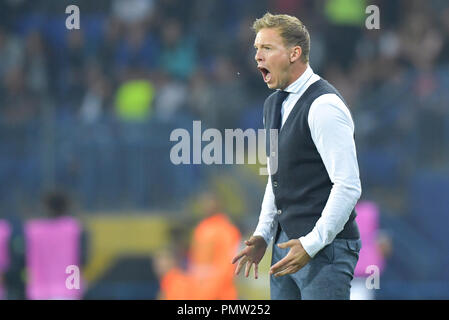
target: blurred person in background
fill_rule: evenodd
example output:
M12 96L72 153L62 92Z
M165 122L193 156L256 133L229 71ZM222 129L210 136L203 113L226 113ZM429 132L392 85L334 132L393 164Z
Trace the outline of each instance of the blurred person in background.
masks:
M121 40L122 34L124 29L119 20L113 17L108 17L103 26L103 38L98 44L96 55L96 59L101 65L103 71L111 80L116 79L119 66L117 66L118 54L119 49L122 45Z
M211 127L213 123L216 123L216 113L215 109L210 108L214 101L213 87L212 86L211 81L209 81L209 76L204 69L199 69L190 79L188 90L189 90L189 95L187 96L189 109L195 116L201 119L207 125Z
M86 35L81 28L80 30L73 30L67 34L66 43L67 47L64 53L61 52L59 58L63 63L64 68L62 68L60 75L64 80L59 84L67 84L63 88L62 94L60 97L71 111L78 110L78 107L81 102L81 97L83 93L83 89L86 67L88 48L86 37Z
M40 106L40 101L36 95L32 93L26 83L24 70L22 66L16 66L11 68L2 79L3 85L5 90L4 94L0 95L0 116L5 119L8 125L15 125L16 127L25 126L31 122L38 115Z
M80 117L83 121L83 122L92 124L101 119L103 115L110 112L110 106L112 105L111 86L107 78L101 69L100 64L92 63L87 70L85 92L80 109Z
M184 108L187 104L188 92L186 83L178 80L172 77L168 74L164 72L161 72L158 78L157 88L157 92L154 105L155 107L155 116L159 119L165 121L172 119L177 115L184 112Z
M326 33L326 52L331 52L333 58L329 61L336 61L341 68L345 71L348 71L352 64L356 49L356 45L362 34L365 18L365 8L367 7L366 0L325 0L324 13L329 24L329 27ZM342 39L346 40L342 44Z
M227 56L219 55L214 62L214 84L212 93L214 100L212 104L215 116L214 122L210 123L211 126L220 130L237 127L243 109L246 105L248 101L244 90L239 89L243 86L243 83L236 68L236 62Z
M440 17L440 21L442 26L442 31L443 43L438 63L445 64L449 63L449 7L447 7L443 9L443 10Z
M360 201L356 206L357 215L356 220L359 227L362 244L362 248L359 255L359 260L354 272L354 278L351 284L351 300L373 300L375 297L375 288L369 288L366 283L366 278L373 273L372 267L377 267L379 276L385 268L386 258L391 254L392 246L390 238L380 230L380 215L378 206L373 201Z
M206 192L201 195L200 200L201 211L203 218L194 230L189 255L190 264L189 269L195 283L195 299L204 299L229 300L238 298L233 276L234 268L229 262L238 249L241 238L240 232L225 213L223 213L218 196L212 192Z
M190 80L190 88L189 103L192 111L201 118L207 127L222 130L237 127L241 116L242 112L248 103L248 97L240 88L244 85L235 66L236 65L228 56L220 55L213 61L211 74L206 74L205 70L200 70L193 75ZM213 78L212 82L209 78Z
M9 70L22 64L24 58L23 41L20 37L17 37L11 34L0 25L0 78L4 78Z
M64 300L81 299L84 289L81 270L85 264L86 256L86 235L81 224L78 219L70 215L70 201L68 195L62 192L51 192L44 197L43 202L49 218L33 219L26 222L25 229L25 237L27 277L26 292L28 299L49 300L53 299ZM66 280L70 275L67 271L67 266L76 266L80 272L80 278L73 281L80 284L80 288L68 288Z
M254 278L258 279L258 266L272 237L274 238L270 284L271 299L349 299L351 282L361 246L354 208L361 193L361 189L354 137L354 124L348 107L339 93L334 87L314 73L309 64L310 37L306 28L300 20L292 16L267 14L252 24L256 35L254 43L256 50L255 59L264 81L270 89L279 89L265 100L263 113L265 129L281 130L278 139L276 151L270 150L270 138L267 134L267 149L269 176L258 224L253 236L245 242L246 247L235 256L231 263L237 263L236 274L245 266L245 274L247 278L254 264ZM273 155L276 159L277 167L273 170Z
M7 245L5 253L7 254L3 260L5 269L3 276L3 283L5 291L5 299L12 300L23 300L26 298L25 291L26 272L25 265L25 251L24 226L24 220L16 215L9 215L3 222L7 224L8 232L7 230L8 236L5 240Z
M10 240L11 232L11 228L7 220L0 219L0 300L6 299L6 290L4 280L4 275L9 266L9 248L8 248Z
M24 65L26 80L26 82L32 93L40 95L46 95L48 92L49 81L48 68L48 55L41 32L35 31L29 34L26 39Z
M153 105L155 94L155 88L153 83L148 78L145 72L136 67L131 67L124 72L125 78L119 86L115 95L115 111L118 119L125 122L136 123L141 123L147 121L153 114Z
M170 19L165 22L165 28L162 29L161 34L161 52L158 61L159 68L166 72L173 77L180 80L187 80L193 73L196 67L197 61L196 39L184 30L180 22L174 19Z
M217 196L211 192L206 192L200 195L199 203L202 220L194 229L187 258L187 271L183 273L182 268L176 265L176 258L166 250L157 256L156 269L161 276L161 288L162 296L168 299L209 300L233 300L238 298L238 293L234 283L234 268L229 262L238 249L241 237L240 231L221 210Z
M160 300L184 300L193 299L193 283L191 278L183 269L178 266L176 258L172 251L173 249L167 248L157 252L153 258L153 267L159 279L159 291L157 299Z
M112 4L112 11L113 15L119 19L123 23L131 25L131 24L144 22L147 19L152 15L154 8L154 0L114 0Z
M111 49L116 49L116 62L120 70L128 67L138 68L146 72L148 72L156 66L159 55L159 43L157 38L151 31L145 23L135 23L123 27L124 34L117 48L111 47ZM109 45L114 45L114 37L116 37L113 31L108 31Z
M189 222L184 221L176 223L171 223L169 243L165 245L152 256L153 268L159 280L159 291L157 299L162 300L181 300L192 299L193 284L192 277L187 273L188 261L188 252L191 233L192 229Z
M23 219L16 214L6 216L2 222L0 240L1 251L0 266L3 270L3 284L4 295L3 298L9 300L23 300L26 298L25 293L25 285L26 277L25 260L24 225Z

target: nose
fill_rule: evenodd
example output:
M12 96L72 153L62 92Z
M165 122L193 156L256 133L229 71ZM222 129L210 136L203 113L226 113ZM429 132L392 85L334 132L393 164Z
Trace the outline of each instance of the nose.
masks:
M256 62L262 61L263 60L262 57L263 59L262 55L258 49L256 51L255 58Z

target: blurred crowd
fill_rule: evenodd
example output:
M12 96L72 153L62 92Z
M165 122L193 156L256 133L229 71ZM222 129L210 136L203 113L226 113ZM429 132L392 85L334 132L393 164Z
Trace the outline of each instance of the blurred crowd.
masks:
M267 12L295 14L306 24L311 36L311 66L314 71L335 85L348 102L355 120L357 148L364 198L376 201L389 217L410 216L410 226L421 229L423 237L442 242L440 250L447 250L449 244L441 233L441 226L447 226L449 205L444 199L444 186L448 186L449 133L449 3L444 0L323 0L193 1L171 0L103 0L89 1L4 0L0 4L0 180L5 181L0 188L0 209L6 214L14 214L25 206L33 207L46 187L61 186L76 193L82 209L115 209L125 207L181 209L184 199L208 180L210 172L196 166L180 169L171 165L168 158L170 148L169 131L178 127L192 128L192 120L201 120L205 128L262 128L261 106L269 92L262 80L254 60L252 21ZM240 208L252 208L251 219L257 216L261 198L250 196L256 191L261 196L265 185L263 181L236 197L238 201L252 202ZM81 15L80 30L67 30L65 8L71 4L79 5ZM372 3L380 8L380 30L365 28L365 8ZM424 215L420 209L438 203L436 221L421 223ZM442 186L435 189L428 188L437 182Z
M36 121L48 127L53 122L73 120L77 123L93 125L108 117L125 122L169 121L184 116L202 120L205 126L216 128L261 128L260 105L268 93L255 66L251 22L267 10L294 14L301 18L310 30L312 41L311 64L315 71L336 85L349 104L356 120L358 146L363 163L365 155L373 160L379 153L392 163L395 159L403 164L390 178L399 184L417 166L442 166L447 158L449 131L447 122L449 94L447 89L449 52L449 7L444 1L373 1L380 7L380 30L369 30L364 27L367 15L364 10L369 2L340 0L314 1L208 1L147 0L81 1L77 2L81 12L81 29L68 31L65 27L65 9L70 1L5 1L1 3L0 46L0 71L1 127L8 138L2 146L12 159L2 159L2 176L12 166L10 162L21 160L22 167L32 166L29 171L40 165L24 160L36 146L24 137L31 130L31 139L42 136L37 142L46 150L51 130L32 128ZM55 163L64 158L53 149ZM366 174L378 177L376 166ZM15 175L27 180L26 173ZM53 172L58 170L54 163Z

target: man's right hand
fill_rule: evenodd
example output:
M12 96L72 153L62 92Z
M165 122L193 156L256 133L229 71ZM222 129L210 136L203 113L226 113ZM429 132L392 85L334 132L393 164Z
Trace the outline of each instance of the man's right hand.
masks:
M260 236L252 236L250 239L245 241L246 247L237 254L232 261L232 265L239 261L236 269L235 274L238 275L243 266L246 265L245 270L245 277L248 277L252 266L254 263L254 269L255 279L259 278L258 277L258 265L265 253L267 246L267 244L264 239Z

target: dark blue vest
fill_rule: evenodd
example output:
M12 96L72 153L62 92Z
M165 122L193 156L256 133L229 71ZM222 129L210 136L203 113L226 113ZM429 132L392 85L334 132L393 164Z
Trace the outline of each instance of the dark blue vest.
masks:
M292 239L304 236L312 230L320 217L331 192L332 184L323 162L312 139L308 122L308 114L313 101L323 94L333 93L337 95L344 101L338 91L325 80L321 79L311 85L300 98L289 115L278 135L277 167L277 171L271 176L272 185L275 198L275 203L278 209L278 221L283 231ZM274 128L274 108L273 93L264 102L264 123L267 134L267 156L270 156L269 139L269 129ZM355 220L356 214L354 209L343 229L336 238L355 239L359 238L359 231Z

